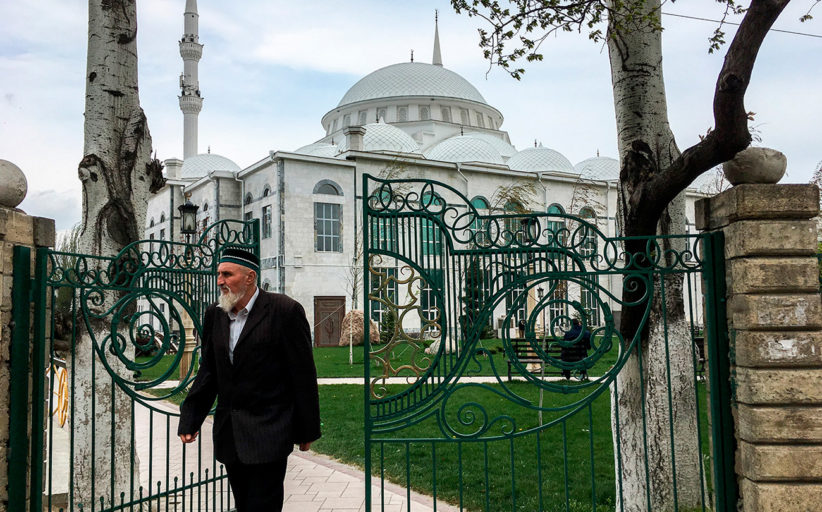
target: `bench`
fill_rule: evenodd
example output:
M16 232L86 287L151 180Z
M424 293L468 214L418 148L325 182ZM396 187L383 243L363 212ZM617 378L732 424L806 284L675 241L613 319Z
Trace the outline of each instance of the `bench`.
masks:
M706 358L705 357L705 336L695 335L693 338L696 360L696 370L698 374L704 376Z
M523 364L539 364L541 371L543 362L534 350L532 345L526 338L511 338L511 347L518 361ZM543 352L550 356L559 359L561 354L561 347L550 338L545 340L546 344ZM508 366L508 381L512 381L512 376L511 369L513 364L510 358L507 360ZM561 370L550 367L553 369L545 373L561 375ZM542 343L539 338L536 343Z

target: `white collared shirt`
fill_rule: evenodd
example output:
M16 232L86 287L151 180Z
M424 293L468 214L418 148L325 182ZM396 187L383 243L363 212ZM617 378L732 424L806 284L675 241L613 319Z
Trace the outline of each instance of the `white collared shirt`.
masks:
M259 294L259 287L255 291L255 292L244 308L235 314L233 311L227 313L230 320L229 345L229 356L233 365L233 353L242 331L250 313Z

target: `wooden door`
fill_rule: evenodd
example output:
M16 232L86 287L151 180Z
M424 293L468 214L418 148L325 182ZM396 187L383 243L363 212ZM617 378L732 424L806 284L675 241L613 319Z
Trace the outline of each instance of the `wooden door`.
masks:
M314 342L316 347L333 346L338 346L341 331L341 326L345 311L345 297L325 297L314 297Z

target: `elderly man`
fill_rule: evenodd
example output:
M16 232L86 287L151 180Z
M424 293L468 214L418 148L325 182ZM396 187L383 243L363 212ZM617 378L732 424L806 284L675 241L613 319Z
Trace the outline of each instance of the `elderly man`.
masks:
M224 251L219 262L217 283L221 293L218 302L208 307L203 317L201 362L194 384L182 405L178 434L184 444L194 441L204 420L217 398L213 435L216 458L225 465L238 512L281 510L287 457L297 443L303 452L320 436L320 425L317 380L312 354L309 326L302 305L287 296L263 291L256 287L259 259L247 250L229 248Z

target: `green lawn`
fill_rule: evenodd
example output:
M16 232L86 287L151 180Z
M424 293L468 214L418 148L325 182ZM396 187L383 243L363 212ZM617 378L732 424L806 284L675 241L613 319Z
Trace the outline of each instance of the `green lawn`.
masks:
M314 349L314 358L317 371L319 377L364 377L364 371L363 361L364 351L362 346L354 346L353 351L353 364L349 364L349 347L323 347ZM480 340L477 348L484 348L492 359L497 373L502 376L506 376L508 368L507 361L501 340L497 339ZM414 351L408 344L401 344L393 349L391 355L392 366L397 367L409 362ZM617 355L615 349L607 353L589 371L589 375L600 375L607 371L615 363ZM491 364L486 364L488 359L483 357L481 367L477 370L475 366L471 365L471 375L489 376L494 374ZM381 373L379 367L374 363L371 372L372 377ZM418 362L425 366L424 355L420 353L417 357ZM371 350L378 350L383 346L377 345Z

